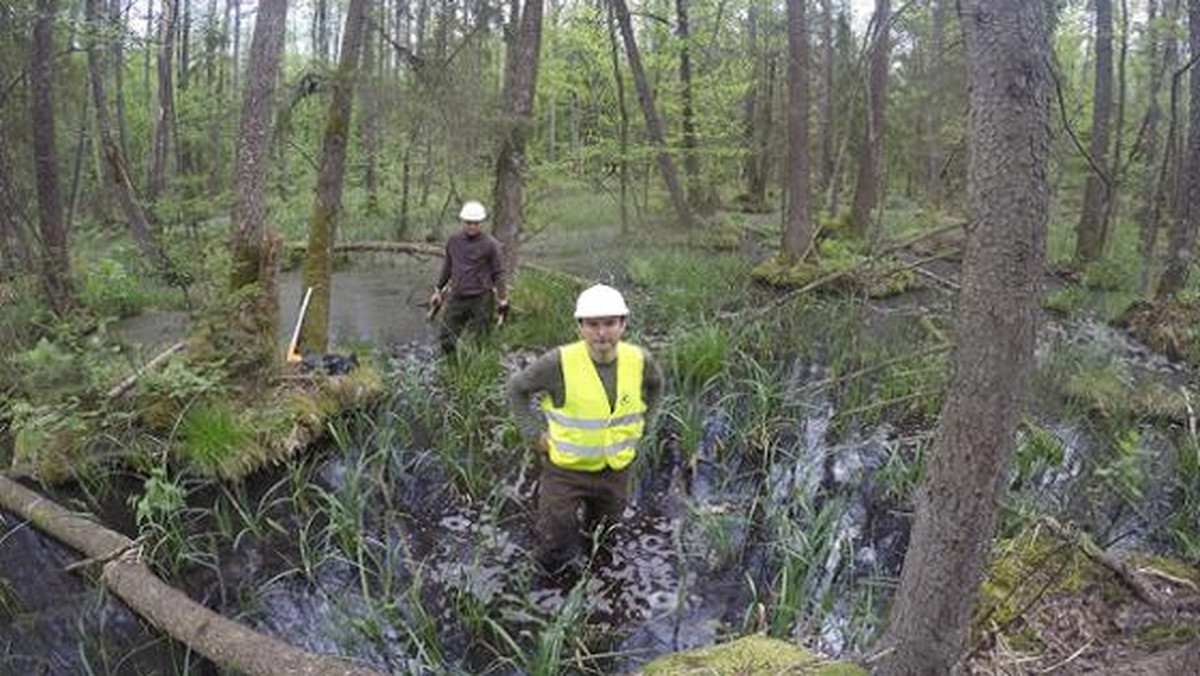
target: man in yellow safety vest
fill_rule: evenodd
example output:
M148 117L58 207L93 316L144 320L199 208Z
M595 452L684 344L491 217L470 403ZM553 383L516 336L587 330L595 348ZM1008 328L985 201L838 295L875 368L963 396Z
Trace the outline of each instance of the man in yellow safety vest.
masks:
M575 315L582 340L553 349L510 378L507 389L510 406L522 433L544 458L539 491L537 525L539 540L538 559L545 571L554 574L573 562L587 536L604 535L607 526L615 525L626 507L628 492L628 471L650 414L661 398L664 380L660 369L643 348L620 341L627 326L629 311L621 294L611 286L595 285L582 292L577 300Z

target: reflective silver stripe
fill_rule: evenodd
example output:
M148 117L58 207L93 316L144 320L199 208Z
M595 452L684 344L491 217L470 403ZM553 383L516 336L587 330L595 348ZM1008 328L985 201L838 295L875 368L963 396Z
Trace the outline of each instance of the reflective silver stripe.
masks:
M605 446L585 446L556 440L551 443L560 451L583 457L602 457L615 454L627 449L633 449L636 444L636 440L628 440Z
M606 420L587 419L570 417L553 410L545 410L547 417L560 425L576 429L589 430L603 429L642 422L644 418L643 414L636 413Z

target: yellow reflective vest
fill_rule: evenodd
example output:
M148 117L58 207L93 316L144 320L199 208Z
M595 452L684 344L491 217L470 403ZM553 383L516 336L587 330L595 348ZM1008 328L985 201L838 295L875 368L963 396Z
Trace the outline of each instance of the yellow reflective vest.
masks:
M580 341L560 347L561 365L564 383L564 401L562 407L556 407L548 394L542 398L541 409L547 418L550 460L557 466L570 470L596 472L608 468L619 471L629 465L636 457L636 445L644 432L646 405L642 396L644 364L644 354L640 348L621 342L617 345L615 406L611 407L606 391L584 342Z

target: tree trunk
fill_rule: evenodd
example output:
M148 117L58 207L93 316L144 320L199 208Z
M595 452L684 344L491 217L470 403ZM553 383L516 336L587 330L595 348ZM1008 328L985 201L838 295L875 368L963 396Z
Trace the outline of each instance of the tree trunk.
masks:
M698 143L695 122L692 86L692 71L690 53L690 33L688 13L688 0L675 0L677 16L677 36L680 42L679 64L682 138L684 169L687 182L687 194L689 206L696 207L703 202L700 172L700 164L697 152Z
M272 108L274 92L285 35L287 0L261 0L256 18L249 60L247 88L243 94L239 133L234 200L231 216L231 256L232 260L231 289L236 291L259 281L264 241L266 159L272 127Z
M98 524L92 519L72 512L7 478L0 477L0 507L96 561L101 568L100 578L104 585L133 610L164 632L224 669L257 676L372 676L378 673L333 657L312 654L282 641L253 631L210 610L164 582L139 560L136 542Z
M316 0L313 17L312 34L312 46L314 57L318 64L325 65L328 61L328 47L329 43L328 20L328 6L326 0Z
M612 5L608 2L606 15L610 50L610 59L612 64L618 112L618 149L619 155L617 168L619 184L619 204L622 234L628 234L630 223L628 211L629 189L629 116L626 102L624 80L620 67L619 48L617 40L615 14Z
M125 67L123 50L125 29L123 15L123 0L111 0L110 19L111 28L117 37L112 42L112 52L114 79L114 90L117 125L118 142L122 158L128 167L130 160L128 140L129 136L124 89L124 75Z
M114 136L108 112L104 80L103 49L95 44L89 44L87 51L88 70L102 152L105 161L107 185L103 188L114 193L136 244L143 258L161 274L169 277L170 267L145 214L138 202L131 178L129 168ZM85 14L89 25L99 27L101 14L100 0L85 0Z
M1143 294L1148 293L1154 272L1161 211L1156 207L1159 188L1157 179L1164 149L1160 137L1159 128L1163 117L1160 98L1164 74L1170 74L1174 69L1176 39L1173 34L1163 35L1158 27L1157 0L1149 0L1147 11L1147 62L1150 66L1150 81L1148 91L1148 104L1143 123L1144 131L1141 154L1144 159L1144 175L1135 220L1139 227L1138 252L1142 264L1139 273L1139 291ZM1170 25L1174 25L1178 15L1178 0L1173 0L1173 7L1169 11L1164 4L1163 12Z
M1081 262L1095 261L1102 256L1107 241L1107 225L1105 221L1112 179L1107 159L1110 132L1109 125L1113 101L1112 0L1095 0L1096 47L1095 52L1095 83L1092 109L1093 123L1089 153L1095 165L1104 175L1100 175L1094 170L1089 172L1086 182L1081 215L1076 230L1076 241L1075 258Z
M336 239L338 220L341 214L346 152L351 115L354 86L363 39L366 0L350 0L343 32L338 66L331 81L331 95L326 121L315 197L308 221L308 241L303 273L305 286L314 289L301 332L300 343L304 352L324 353L328 346L328 325L332 280L332 248Z
M240 85L239 83L241 70L240 63L241 23L241 0L233 0L233 18L232 41L232 61L231 65L232 75L232 88L234 92L240 91ZM250 48L253 50L253 43ZM257 28L257 18L256 20L256 30Z
M926 96L926 104L923 112L925 157L924 177L926 198L934 208L940 207L943 195L941 172L944 156L941 140L945 79L943 75L945 68L944 48L945 17L949 0L929 0L931 5L932 25L927 61Z
M171 131L174 118L173 86L172 81L172 55L174 47L176 0L164 0L160 17L159 28L160 47L157 62L158 88L158 114L155 120L155 127L153 157L148 189L149 198L153 201L159 197L165 188L165 184L169 169Z
M178 49L178 90L183 98L190 85L190 57L191 23L192 16L191 7L191 0L179 0L182 8L178 31L179 44ZM175 142L176 161L180 174L187 175L193 172L193 160L191 150L186 142L178 136L178 121L172 118L172 132Z
M374 12L372 8L367 7L362 51L363 72L367 85L361 88L362 106L363 110L359 121L360 143L364 156L363 167L363 185L366 192L366 214L374 216L380 213L378 186L378 153L381 140L378 128L379 86L381 81L377 72L377 61L380 61L377 45L381 47L382 39L377 43L374 36L373 17L387 15Z
M626 48L627 58L633 75L635 87L647 126L647 131L657 151L658 164L671 201L680 224L686 227L691 227L692 219L672 160L669 154L664 126L656 110L652 92L643 67L633 31L630 14L625 0L610 0L614 8L619 28Z
M501 244L502 265L506 275L511 275L518 260L517 248L522 227L523 195L523 174L527 139L530 132L540 58L540 48L543 18L543 0L526 0L520 16L520 23L513 41L506 66L500 140L496 163L496 173L493 194L493 232Z
M857 236L862 237L867 234L879 201L881 178L882 148L884 139L888 73L890 54L890 27L891 21L890 0L876 0L868 68L866 122L863 126L864 135L850 220L851 227Z
M971 222L964 256L953 375L923 483L916 497L914 524L897 594L890 615L885 643L892 648L875 673L887 676L953 674L963 653L1014 446L1016 426L1032 373L1039 288L1049 202L1046 175L1049 135L1047 62L1050 54L1043 3L1020 0L961 0L959 8L966 41L970 88L968 194Z
M82 179L84 159L88 149L90 139L88 132L89 127L87 98L85 97L81 114L73 163L71 187L66 218L64 223L69 235L74 226L82 185Z
M55 143L54 107L52 102L53 76L52 68L53 52L53 25L57 10L55 0L37 0L36 8L37 16L34 24L30 78L32 96L33 142L39 221L42 248L41 275L43 289L50 307L60 316L66 313L73 304L73 291L70 276L70 264L67 234L63 220L58 161Z
M834 66L835 50L833 40L833 0L822 0L822 63L818 129L820 158L819 163L818 195L825 195L831 187L834 168L834 130L833 126L834 78Z
M1169 251L1166 265L1156 291L1157 299L1164 300L1170 298L1186 287L1189 276L1197 230L1197 221L1200 217L1200 76L1194 70L1190 78L1190 99L1188 133L1183 170L1180 175L1182 198L1178 206L1169 237ZM1192 55L1200 54L1200 0L1188 0L1189 40Z
M808 133L808 50L805 0L787 0L787 12L789 105L788 110L788 154L787 187L788 199L787 220L781 243L784 256L789 263L803 261L812 246L813 234L808 173L807 139Z

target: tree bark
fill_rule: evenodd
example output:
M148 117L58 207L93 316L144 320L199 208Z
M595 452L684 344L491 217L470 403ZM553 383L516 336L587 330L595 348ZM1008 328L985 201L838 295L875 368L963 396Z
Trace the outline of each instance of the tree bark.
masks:
M367 7L364 31L362 53L363 66L361 70L366 80L366 86L361 89L362 105L362 114L359 120L360 144L364 155L363 166L363 185L366 192L366 211L368 215L378 215L380 211L378 185L378 153L381 140L378 124L379 108L379 87L381 80L376 71L380 61L382 40L376 42L372 26L376 16L382 17L386 16L386 8L381 7L378 13L371 7Z
M882 149L884 139L888 75L888 68L890 57L890 27L891 21L890 0L876 0L874 16L871 48L868 69L866 121L852 209L850 219L851 228L858 237L866 236L878 205L881 179Z
M1200 217L1200 76L1194 71L1189 79L1190 95L1188 134L1183 170L1180 176L1182 198L1179 203L1169 237L1169 252L1166 265L1156 291L1156 297L1160 300L1170 299L1187 286L1192 262L1197 229L1197 221ZM1188 0L1189 41L1192 55L1200 54L1200 0Z
M968 634L1014 446L1015 430L1032 373L1039 288L1049 204L1045 170L1049 144L1047 63L1050 54L1044 3L1021 0L960 0L960 17L965 33L970 87L968 196L971 219L964 258L956 331L955 369L922 485L916 497L915 521L885 639L890 649L875 673L888 676L956 673Z
M615 13L611 3L606 3L606 19L610 49L610 58L613 70L618 116L618 147L619 155L617 168L619 185L619 204L622 234L628 234L630 230L630 222L628 210L629 187L629 116L626 101L624 81L620 67L619 46L617 41Z
M57 9L55 0L38 0L36 6L37 15L34 24L30 78L32 95L33 143L42 253L41 278L43 289L50 307L60 316L66 313L73 304L73 291L70 275L69 245L63 218L57 154L56 150L53 97L53 25Z
M787 0L788 69L789 99L788 121L787 222L782 235L781 243L784 257L790 263L799 262L806 257L812 245L813 229L810 215L811 201L809 186L807 145L808 139L808 50L805 0Z
M945 46L945 22L948 0L929 0L932 22L931 33L927 59L926 104L923 116L924 128L925 162L924 172L926 197L930 204L936 208L941 206L943 194L941 170L944 159L944 153L941 141L945 80L943 76L945 65L943 53Z
M371 676L379 673L334 657L312 654L282 641L253 631L210 610L164 582L139 560L136 542L85 517L72 512L7 478L0 477L0 507L31 523L37 528L97 561L102 566L100 578L107 588L150 623L224 669L257 676L311 675L350 676Z
M506 275L511 275L518 259L518 247L523 221L523 176L527 138L530 132L540 58L540 48L543 18L543 0L525 0L516 34L511 42L504 80L503 105L493 198L493 232L502 245L501 253L502 265Z
M657 151L657 161L672 204L680 224L686 227L691 227L692 219L675 167L668 150L664 125L656 110L652 92L647 79L633 31L630 14L625 0L610 0L615 11L618 24L626 49L627 58L633 75L635 87L647 126L647 131Z
M1094 261L1101 257L1107 242L1107 204L1111 196L1111 173L1107 157L1110 143L1110 120L1113 102L1112 0L1095 0L1096 47L1095 52L1095 80L1092 111L1092 134L1089 150L1092 160L1102 175L1093 170L1089 173L1086 181L1081 216L1076 228L1076 241L1075 258L1081 262Z
M338 66L331 81L331 95L325 126L315 197L308 221L308 244L303 272L305 286L314 290L301 331L300 344L304 352L324 353L328 346L328 327L332 280L332 248L337 237L337 225L341 214L346 154L355 82L363 39L366 0L351 0L344 25Z
M165 188L165 183L169 170L171 134L174 117L174 102L172 68L172 57L174 46L176 0L163 0L159 24L159 34L160 46L157 61L158 91L158 104L155 128L152 164L148 187L148 196L153 201L159 197Z
M112 52L114 79L114 90L117 125L118 143L123 161L129 167L130 157L128 141L129 137L124 88L124 73L125 69L124 54L124 41L125 29L123 15L123 0L112 0L110 12L111 29L115 32L116 36L112 44Z
M93 43L88 44L87 55L88 70L95 113L106 170L107 184L105 190L114 192L130 231L143 257L161 274L168 275L170 267L145 214L138 202L127 163L114 136L108 112L104 80L103 51L101 47ZM85 17L94 28L99 26L101 18L100 0L85 0Z
M697 152L698 145L695 121L692 81L692 69L690 51L690 32L688 12L688 0L675 0L677 16L677 36L680 42L679 63L682 138L684 170L687 182L687 194L689 206L695 208L703 202L699 158Z
M822 43L820 100L818 107L819 164L818 195L825 195L831 186L834 167L834 136L833 119L835 51L833 40L833 0L822 0Z
M235 291L259 281L264 241L266 157L272 126L272 104L284 39L288 0L261 0L257 14L249 57L248 82L243 97L239 132L235 187L236 191L231 216L232 224L231 244L232 260L231 289Z
M1162 35L1158 27L1157 0L1149 0L1147 10L1147 61L1150 65L1150 80L1148 90L1148 104L1143 123L1144 132L1141 155L1144 159L1144 175L1135 219L1139 227L1138 252L1142 264L1139 273L1139 291L1144 294L1148 293L1154 272L1160 222L1158 174L1164 150L1159 130L1163 117L1160 101L1164 74L1170 74L1175 68L1176 39L1173 34ZM1178 16L1178 0L1173 0L1171 10L1163 5L1163 14L1173 26Z
M319 64L323 65L328 63L329 53L329 28L327 0L316 0L313 17L312 34L312 41L314 57Z

